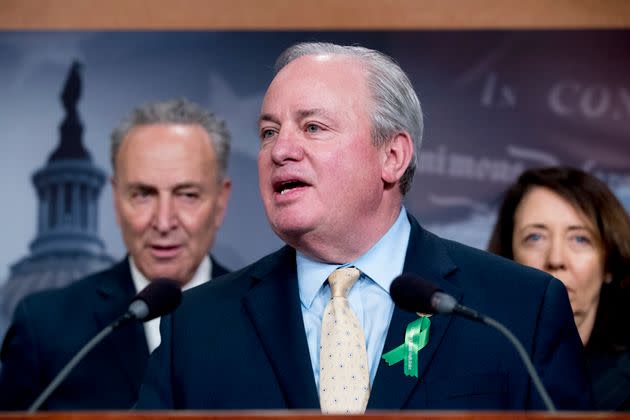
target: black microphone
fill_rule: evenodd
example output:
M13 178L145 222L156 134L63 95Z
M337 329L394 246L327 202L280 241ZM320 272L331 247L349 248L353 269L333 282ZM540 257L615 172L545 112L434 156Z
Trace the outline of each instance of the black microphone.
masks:
M138 293L129 306L126 312L107 326L82 347L55 377L28 409L28 413L35 413L75 367L95 346L116 329L133 320L137 320L145 322L172 312L181 303L182 293L179 284L172 280L162 278L153 280L143 290Z
M414 274L404 273L395 278L390 287L390 294L396 305L405 310L410 312L450 314L454 313L476 321L483 321L483 316L477 312L465 306L458 304L455 298L445 293L435 285L421 278Z
M122 316L130 316L135 319L146 322L174 311L181 302L182 294L179 284L173 280L163 278L159 278L154 280L137 295L129 306L127 313Z
M506 337L516 349L548 411L556 412L555 406L548 394L525 349L517 338L503 325L497 321L472 309L458 303L454 297L445 293L435 285L414 274L404 273L394 279L390 287L390 295L395 304L405 311L431 314L435 313L442 314L455 314L490 326L496 329Z

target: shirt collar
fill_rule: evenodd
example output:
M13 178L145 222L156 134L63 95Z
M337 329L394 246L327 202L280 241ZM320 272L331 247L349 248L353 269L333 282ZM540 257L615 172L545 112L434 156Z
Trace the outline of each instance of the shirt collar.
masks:
M389 293L389 288L394 278L402 273L411 228L406 211L403 207L394 223L381 239L364 254L354 261L342 265L325 263L312 260L300 252L296 251L296 260L299 292L302 305L309 308L325 280L335 269L345 266L355 266L382 288Z
M202 284L208 281L211 276L212 263L209 257L206 255L201 262L194 275L191 280L182 287L182 290L187 290L191 288ZM137 293L144 289L150 282L140 271L137 267L132 257L129 255L129 261L132 279Z

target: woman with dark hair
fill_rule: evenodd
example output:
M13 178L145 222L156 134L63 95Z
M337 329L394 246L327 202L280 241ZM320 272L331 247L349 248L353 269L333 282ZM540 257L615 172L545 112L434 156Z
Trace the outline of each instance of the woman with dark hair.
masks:
M561 280L567 288L579 334L585 347L596 401L601 409L630 410L630 217L616 197L602 181L580 170L564 167L551 167L526 170L505 193L489 243L489 251L547 272Z

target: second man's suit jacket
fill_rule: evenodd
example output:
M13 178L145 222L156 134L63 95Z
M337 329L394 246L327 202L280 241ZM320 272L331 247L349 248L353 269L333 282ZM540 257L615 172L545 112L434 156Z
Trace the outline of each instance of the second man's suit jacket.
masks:
M107 270L91 275L64 288L39 292L24 298L16 308L12 323L4 339L1 355L2 365L0 376L0 410L24 410L30 405L79 349L102 329L126 311L136 292L131 275L129 262L127 257ZM58 410L129 409L135 403L149 355L144 329L141 323L133 322L115 331L88 354L43 405L42 409ZM213 259L211 276L215 277L228 272Z
M136 409L319 409L319 403L300 306L294 249L285 247L250 266L185 293L182 305L172 315L162 319L162 344L151 357ZM502 322L523 342L556 405L562 409L589 409L592 403L590 388L587 382L581 344L574 322L566 290L559 281L544 273L436 236L424 230L410 217L412 230L403 270L432 281L460 302ZM449 315L434 315L431 319L428 345L419 352L419 378L405 376L401 363L389 366L381 359L372 387L367 410L376 409L544 409L516 352L502 335L489 327ZM407 324L418 316L395 308L384 347L385 353L403 343Z

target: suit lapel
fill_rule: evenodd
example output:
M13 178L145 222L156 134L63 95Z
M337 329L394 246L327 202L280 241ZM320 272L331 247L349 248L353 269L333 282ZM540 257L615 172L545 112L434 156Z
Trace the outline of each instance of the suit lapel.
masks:
M452 316L438 315L432 315L428 343L419 353L419 378L404 376L402 362L389 366L381 357L369 400L368 409L399 409L404 407L407 400L417 384L422 380L450 322ZM437 237L422 229L413 217L409 216L411 227L411 234L403 271L409 273L414 273L427 280L436 284L447 293L459 300L462 294L461 290L451 282L447 280L447 276L458 268L452 261L442 243ZM394 311L384 346L383 353L390 351L403 343L407 325L419 317L414 313L403 311L396 307Z
M300 305L294 251L286 246L276 254L271 266L252 275L256 283L243 300L245 309L262 343L263 348L268 357L282 389L288 408L302 409L320 407L314 379Z
M211 256L210 255L211 263L212 263L211 278L215 278L225 274L229 273L229 270L225 267L219 263Z
M138 322L133 322L115 331L101 345L109 346L113 354L112 358L127 377L131 392L135 393L139 387L149 355L143 325ZM97 292L99 297L94 309L94 315L99 326L103 328L127 310L129 304L136 293L131 276L128 260L126 259L116 265L102 277Z

